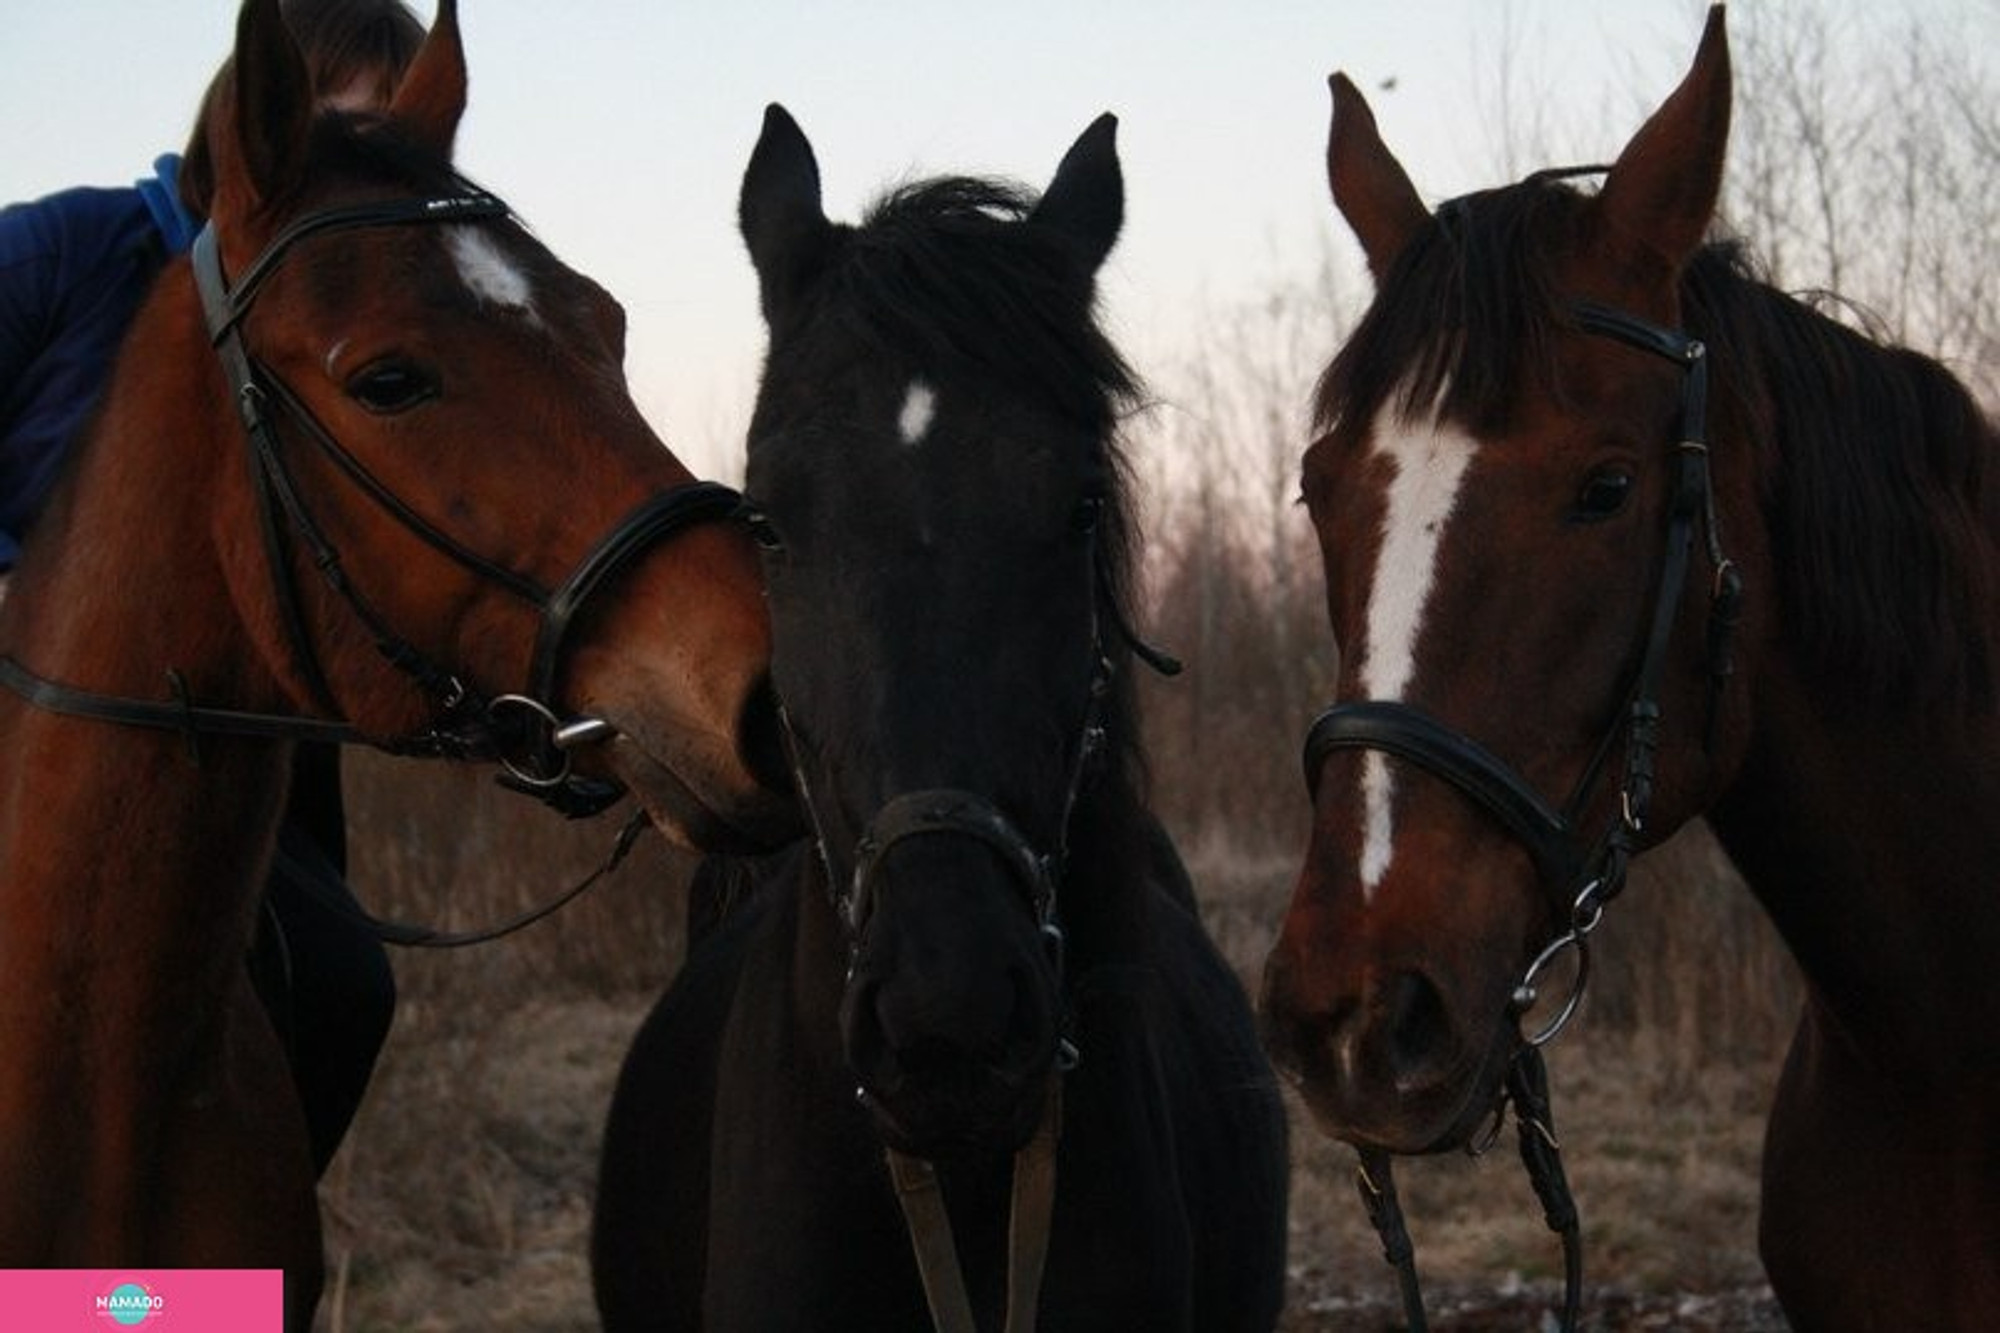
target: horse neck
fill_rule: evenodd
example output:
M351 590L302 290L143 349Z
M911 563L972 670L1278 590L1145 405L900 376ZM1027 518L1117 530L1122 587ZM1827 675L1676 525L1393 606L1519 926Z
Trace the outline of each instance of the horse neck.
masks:
M1719 837L1789 945L1818 1003L1837 1015L1842 1029L1877 1056L1910 1060L1938 1071L1968 1058L1962 1035L2000 1027L2000 985L1992 966L2000 954L2000 908L1993 868L2000 860L2000 764L2000 721L1990 712L1943 721L1859 710L1793 671L1764 671L1755 701L1756 736L1740 774L1709 815ZM1988 1072L2000 1078L2000 1055Z
M217 542L247 490L237 436L183 267L169 270L136 320L107 395L33 539L0 613L0 649L41 675L78 688L156 700L168 697L167 671L177 671L208 703L266 709L279 703L277 688L238 623ZM123 938L159 942L158 958L179 958L191 978L206 975L199 960L218 929L247 934L248 906L284 794L289 746L205 740L197 756L182 735L54 715L0 695L0 742L10 759L0 770L0 889L34 910L89 924L55 933L54 947L0 960L0 972L25 983L25 968L46 966L75 979L95 943Z
M159 697L168 668L179 672L215 702L241 708L275 708L281 704L277 683L265 668L239 611L231 568L261 569L243 431L231 409L216 359L208 344L185 262L169 267L136 317L105 394L35 532L0 621L0 649L15 654L40 674L99 691Z

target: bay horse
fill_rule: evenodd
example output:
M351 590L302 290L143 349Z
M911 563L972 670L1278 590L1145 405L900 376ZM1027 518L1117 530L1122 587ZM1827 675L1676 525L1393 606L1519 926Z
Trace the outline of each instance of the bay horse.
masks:
M321 1279L320 1235L305 1127L280 1048L244 967L297 742L363 740L405 753L500 758L573 810L628 782L665 830L701 848L772 842L791 829L783 763L758 776L756 736L767 735L769 637L754 546L730 515L736 497L695 483L634 409L622 371L622 312L604 290L567 268L449 162L466 94L465 57L449 0L384 116L316 112L304 63L273 0L247 0L208 130L216 187L206 236L157 280L0 611L0 1266L283 1268L289 1329L308 1328Z
M1935 360L1864 337L1761 281L1737 243L1707 240L1724 170L1732 91L1724 17L1716 7L1686 76L1588 192L1554 171L1428 210L1349 81L1336 74L1328 167L1333 196L1377 279L1376 300L1323 376L1303 487L1322 552L1330 623L1344 651L1337 706L1315 726L1308 752L1316 824L1265 982L1266 1041L1328 1132L1366 1149L1412 1154L1461 1144L1494 1109L1509 1065L1563 1015L1522 1025L1549 951L1578 951L1622 879L1624 857L1705 815L1804 971L1805 1007L1769 1114L1759 1248L1786 1315L1800 1329L2000 1328L2000 881L2000 711L2000 464L1994 424Z
M595 1286L607 1329L999 1329L1102 1329L1271 1330L1283 1299L1287 1170L1284 1115L1245 994L1200 925L1186 871L1143 799L1130 673L1146 649L1128 631L1132 523L1116 425L1136 383L1093 317L1095 275L1123 224L1123 182L1108 114L1077 139L1039 199L999 182L947 177L893 191L856 227L827 221L813 149L791 116L772 106L745 175L739 218L758 277L770 344L748 442L746 494L767 577L780 712L814 838L779 857L708 868L708 891L733 897L634 1040L615 1093L604 1144L594 1243Z

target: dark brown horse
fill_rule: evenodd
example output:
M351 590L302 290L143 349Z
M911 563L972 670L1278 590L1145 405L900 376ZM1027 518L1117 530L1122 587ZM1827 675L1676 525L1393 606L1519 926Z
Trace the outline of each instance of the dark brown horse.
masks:
M1420 1153L1462 1143L1491 1112L1522 1043L1535 962L1554 941L1576 949L1621 881L1625 856L1706 815L1788 943L1808 980L1806 1008L1771 1113L1764 1168L1762 1255L1788 1315L1799 1328L2000 1328L2000 711L2000 461L1994 429L1962 386L1931 359L1864 338L1758 280L1735 245L1705 242L1723 173L1732 92L1722 11L1715 10L1686 79L1629 143L1593 194L1551 173L1427 210L1352 85L1335 77L1331 189L1377 277L1377 299L1324 377L1318 407L1325 434L1305 455L1304 491L1322 546L1330 620L1343 650L1339 697L1308 747L1316 828L1267 977L1267 1040L1328 1132L1368 1149Z
M773 107L743 184L741 220L761 285L771 344L749 441L748 476L770 586L775 676L818 843L739 871L744 897L698 946L630 1051L607 1128L595 1239L597 1295L609 1329L929 1330L925 1288L963 1284L958 1303L932 1292L940 1328L1043 1329L1268 1330L1283 1298L1286 1163L1283 1112L1241 988L1201 928L1185 870L1143 800L1131 697L1128 502L1115 425L1135 386L1093 318L1094 276L1122 225L1122 179L1108 115L1079 138L1039 201L992 182L949 178L898 191L853 228L826 220L813 152L791 117ZM910 1231L961 1262L917 1269L884 1148L910 1198L941 1204Z
M567 268L449 165L467 78L450 0L385 116L316 115L303 63L273 0L248 0L240 17L232 73L209 126L217 183L208 238L164 273L135 323L105 400L31 541L0 622L0 1216L0 1265L11 1267L279 1267L287 1272L288 1326L305 1329L320 1286L320 1237L304 1123L278 1046L243 965L286 791L294 739L364 739L414 753L505 756L558 798L599 799L614 776L635 787L662 825L695 845L729 846L766 833L785 805L748 767L745 720L757 717L770 648L753 548L737 526L712 523L734 499L697 485L641 420L624 386L621 310L602 290Z

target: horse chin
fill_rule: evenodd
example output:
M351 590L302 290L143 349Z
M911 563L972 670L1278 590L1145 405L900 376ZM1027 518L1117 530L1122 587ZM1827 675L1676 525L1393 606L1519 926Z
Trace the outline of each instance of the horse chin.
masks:
M1314 1120L1325 1133L1359 1148L1401 1155L1427 1155L1464 1148L1485 1133L1498 1100L1509 1060L1518 1048L1518 1037L1503 1023L1484 1045L1466 1047L1457 1061L1419 1080L1393 1076L1361 1066L1303 1071L1295 1082Z
M609 767L631 790L656 827L674 844L699 853L741 854L770 850L799 836L802 830L798 809L789 794L769 790L746 778L735 781L700 781L691 774L714 771L712 764L683 765L678 769L623 737L611 747Z
M1029 1141L1037 1128L1044 1099L1037 1092L1043 1080L1032 1080L1033 1087L1020 1086L989 1072L969 1076L908 1078L893 1090L862 1089L861 1098L884 1145L907 1155L934 1161L948 1161L1013 1154Z

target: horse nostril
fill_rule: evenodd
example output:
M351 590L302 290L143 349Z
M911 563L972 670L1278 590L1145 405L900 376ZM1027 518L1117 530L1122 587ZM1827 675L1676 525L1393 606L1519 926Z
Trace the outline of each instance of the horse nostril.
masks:
M1381 982L1374 998L1374 1007L1385 1038L1385 1050L1398 1082L1415 1081L1442 1071L1450 1062L1455 1043L1448 1010L1437 986L1421 973L1402 971Z
M959 1071L965 1063L963 1048L941 1034L926 1034L897 1047L894 1053L898 1073L903 1076L920 1079L941 1077Z
M982 992L958 995L955 1004L924 1003L892 979L856 979L846 1000L846 1039L850 1058L858 1072L885 1084L964 1077L997 1077L1003 1082L1017 1085L1038 1074L1054 1054L1053 997L1043 997L1028 970L1016 968Z
M1047 1060L1053 1058L1057 1032L1054 1016L1057 1000L1052 991L1039 984L1039 978L1027 967L1018 967L1012 970L1014 1001L1002 1048L996 1066L1003 1077L1013 1082L1024 1082L1039 1072Z

